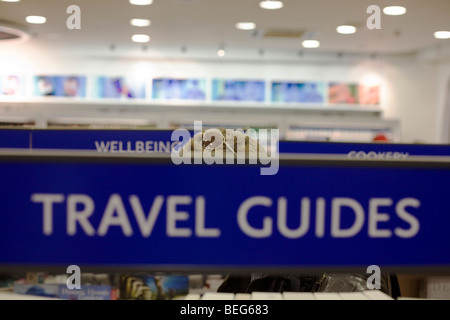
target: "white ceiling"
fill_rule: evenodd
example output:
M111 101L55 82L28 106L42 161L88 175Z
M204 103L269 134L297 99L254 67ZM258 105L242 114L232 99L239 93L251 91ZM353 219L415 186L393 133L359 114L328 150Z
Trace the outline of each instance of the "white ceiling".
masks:
M109 50L114 46L128 51L144 45L131 42L131 36L135 33L144 33L151 36L151 41L144 46L159 51L164 55L164 50L180 50L184 46L188 51L197 49L210 50L213 55L221 44L228 50L240 49L269 52L273 50L302 50L301 41L311 36L320 41L322 45L317 49L305 49L323 52L384 53L403 53L417 51L442 44L448 44L450 40L434 40L433 33L439 30L450 30L450 0L284 0L284 7L279 10L265 10L258 7L259 0L155 0L151 6L134 6L129 4L127 0L23 0L14 3L0 2L0 20L19 25L27 30L32 37L27 41L66 48ZM408 12L402 16L391 16L381 15L381 30L368 30L366 22L370 15L366 12L369 5L374 4L383 7L389 5L404 5ZM66 21L69 16L66 12L68 5L79 5L81 12L81 30L69 30L66 26ZM304 36L297 38L269 38L262 36L267 30L302 31ZM359 27L355 35L341 35L336 32L336 26L351 23ZM47 23L42 25L32 25L25 23L25 17L29 15L41 15L47 17ZM240 21L251 21L256 23L257 31L246 31L238 30L233 26ZM133 18L148 18L152 22L150 26L142 28L132 27L128 22Z

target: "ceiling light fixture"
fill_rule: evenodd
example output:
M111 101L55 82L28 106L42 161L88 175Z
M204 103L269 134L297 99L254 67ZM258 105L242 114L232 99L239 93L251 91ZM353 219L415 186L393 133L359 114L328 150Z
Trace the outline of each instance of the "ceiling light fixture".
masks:
M434 33L434 37L437 39L450 39L450 31L438 31Z
M271 10L281 9L283 6L283 2L274 0L263 0L265 1L261 1L259 4L261 8Z
M132 36L132 41L135 42L142 43L149 42L150 40L150 36L143 34L136 34Z
M302 46L305 48L318 48L320 46L320 42L316 40L305 40L302 42Z
M147 19L139 19L135 18L130 20L130 24L133 26L140 27L146 27L151 25L151 21Z
M21 0L2 0L0 1L7 2L18 2Z
M389 15L402 15L406 13L406 8L401 6L388 6L383 9L384 14Z
M243 30L252 30L256 28L256 24L252 22L238 22L240 23L236 23L235 27L238 29Z
M0 41L4 41L13 40L15 41L20 40L26 41L30 38L30 34L28 33L26 29L21 26L2 20L0 22Z
M129 3L133 5L151 5L153 2L153 0L129 0Z
M336 31L341 34L354 34L356 31L356 27L349 25L341 25L336 28Z
M42 24L46 23L46 18L42 16L27 16L26 19L27 22L33 24Z

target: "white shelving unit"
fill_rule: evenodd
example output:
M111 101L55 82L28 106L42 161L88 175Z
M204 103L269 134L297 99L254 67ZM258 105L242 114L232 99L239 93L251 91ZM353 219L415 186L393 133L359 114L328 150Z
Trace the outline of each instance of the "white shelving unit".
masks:
M365 141L364 133L380 130L389 132L392 142L400 142L399 129L399 122L395 119L384 119L380 107L358 106L338 106L290 105L208 102L164 102L108 99L96 100L78 100L71 98L43 97L39 99L22 100L10 99L0 99L0 123L19 124L26 124L39 128L46 128L56 126L84 126L88 125L102 127L145 127L161 129L172 129L180 126L184 127L193 126L194 121L201 121L206 126L239 127L257 127L278 128L282 139L299 140L303 137L296 135L299 131L312 129L322 131L322 136L333 131L342 131L341 140L345 140L345 132L358 130L362 133L360 141ZM349 140L357 141L357 135L347 136Z

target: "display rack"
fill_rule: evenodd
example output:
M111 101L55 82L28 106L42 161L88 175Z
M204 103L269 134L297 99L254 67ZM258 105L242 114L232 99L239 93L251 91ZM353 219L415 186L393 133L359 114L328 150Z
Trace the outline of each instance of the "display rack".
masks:
M181 102L163 103L115 100L81 101L65 98L44 98L32 100L0 100L0 123L18 126L32 126L38 128L66 127L103 128L146 128L169 129L192 126L195 121L202 121L205 126L238 127L246 128L251 127L279 128L281 139L299 140L316 139L334 141L370 142L374 135L379 131L385 132L389 137L391 142L400 142L400 122L395 119L384 119L379 108L364 108L344 106L334 106L330 107L299 105L274 105L239 103L196 103ZM308 135L312 128L321 135Z

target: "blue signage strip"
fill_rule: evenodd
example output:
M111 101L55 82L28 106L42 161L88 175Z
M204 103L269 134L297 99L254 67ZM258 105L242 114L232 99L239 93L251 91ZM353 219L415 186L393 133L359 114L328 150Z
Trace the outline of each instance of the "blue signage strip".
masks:
M150 129L57 129L0 129L0 148L62 149L83 150L95 150L101 153L168 153L180 141L172 141L172 130ZM450 155L450 145L438 144L417 144L330 142L296 141L286 141L280 140L277 149L278 153L307 154L344 154L353 159L367 159L376 160L404 159L414 155L427 155L446 156ZM194 130L189 130L192 137Z
M0 148L16 148L27 149L31 147L31 134L29 129L0 129Z
M450 155L450 145L438 144L411 144L389 143L364 143L342 142L323 142L301 141L279 141L279 153L296 153L325 154L346 154L349 158L358 159L404 159L413 155L427 155L446 156Z
M33 149L66 149L89 150L96 150L102 153L170 153L171 150L178 141L172 141L171 137L173 130L158 130L98 129L85 130L55 129L47 129L45 130L33 130L32 135L32 141Z
M120 130L92 129L88 130L74 129L52 129L48 130L36 130L32 131L33 149L63 149L96 150L103 153L168 153L179 141L171 141L172 130ZM346 154L349 158L358 159L379 159L383 160L396 159L405 159L413 155L450 155L450 145L436 144L365 143L341 142L282 141L278 145L278 153L323 154Z
M259 165L190 165L186 164L174 165L169 156L117 157L101 155L91 156L23 155L0 155L0 243L0 267L90 266L168 271L175 270L208 270L213 272L225 270L252 271L294 271L342 268L359 268L374 265L393 270L416 268L423 270L450 268L450 204L448 194L450 187L450 162L432 160L419 162L410 160L386 161L327 160L309 158L281 159L278 174L261 176Z

